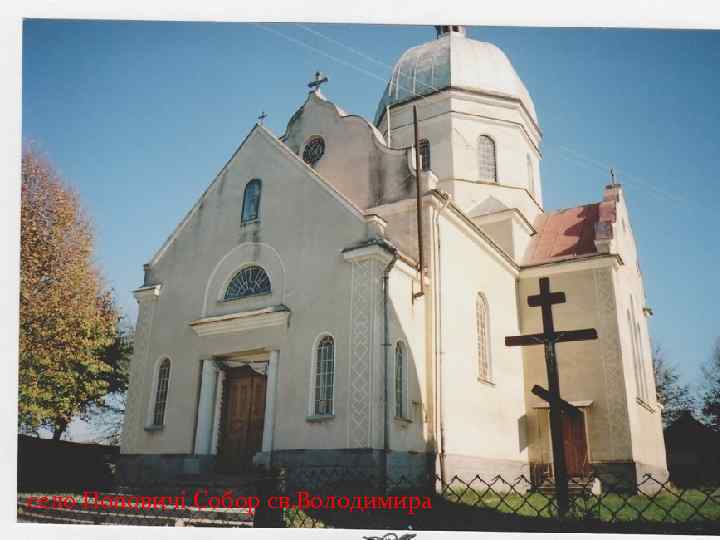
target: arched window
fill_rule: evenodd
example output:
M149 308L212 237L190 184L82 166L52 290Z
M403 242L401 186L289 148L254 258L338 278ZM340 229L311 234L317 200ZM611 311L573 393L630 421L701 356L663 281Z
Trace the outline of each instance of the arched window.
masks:
M644 361L644 352L642 347L640 327L635 318L635 310L634 301L631 295L630 301L631 307L627 311L627 317L629 332L629 337L631 341L633 360L636 382L636 386L637 396L643 400L647 400L647 385Z
M315 371L315 389L313 414L317 416L333 415L334 366L335 359L334 354L334 339L330 336L324 336L317 345Z
M169 358L164 358L160 364L158 369L155 395L155 399L153 411L153 426L160 426L164 425L164 417L166 406L168 391L168 386L171 366Z
M488 305L487 300L484 294L478 293L476 300L476 332L478 360L478 375L481 380L487 381L491 381L490 349L489 338L489 322Z
M479 180L497 182L496 155L495 143L492 138L486 135L481 135L478 140L479 176Z
M527 158L528 182L529 191L533 197L535 193L534 186L534 170L532 160L529 154L525 157Z
M250 222L257 221L259 218L259 209L261 193L261 179L253 179L248 182L245 188L244 195L241 220L243 224Z
M421 163L421 170L424 171L430 170L431 165L430 144L427 139L423 139L419 141L418 147Z
M244 267L235 274L228 285L224 296L224 300L234 300L247 297L271 293L271 285L269 277L262 267L254 265Z
M395 350L395 416L399 418L407 418L407 390L407 361L405 352L405 348L402 342L397 342Z

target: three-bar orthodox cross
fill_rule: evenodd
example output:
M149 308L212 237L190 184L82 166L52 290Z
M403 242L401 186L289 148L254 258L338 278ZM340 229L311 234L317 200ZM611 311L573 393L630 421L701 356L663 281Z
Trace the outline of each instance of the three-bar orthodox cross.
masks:
M578 414L579 410L561 398L555 344L561 342L591 340L598 338L596 329L561 331L555 330L551 305L567 302L564 292L550 292L549 278L543 276L539 281L539 294L528 296L528 306L541 308L543 328L543 333L515 336L506 336L505 341L506 346L521 346L544 345L548 384L547 390L537 385L533 387L532 392L550 404L550 424L553 454L555 487L557 492L559 511L562 516L568 511L568 483L562 432L562 414Z

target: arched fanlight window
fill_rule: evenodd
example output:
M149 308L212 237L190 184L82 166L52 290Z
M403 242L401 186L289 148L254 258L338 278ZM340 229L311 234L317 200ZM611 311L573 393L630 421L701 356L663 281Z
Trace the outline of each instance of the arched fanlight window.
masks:
M155 395L155 399L153 411L153 426L162 426L164 423L164 417L166 406L171 363L169 359L165 357L160 364L158 369Z
M424 171L430 170L431 164L430 144L427 139L423 139L419 141L418 147L421 163L421 170Z
M487 300L484 294L478 293L476 300L476 332L478 360L478 375L481 380L490 381L491 377L489 330L489 322L488 305Z
M479 180L497 182L496 153L495 143L492 138L486 135L483 135L478 138Z
M257 221L259 218L259 209L261 194L261 179L253 179L245 186L241 220L243 224L250 222Z
M407 362L405 348L402 342L397 342L395 350L395 416L399 418L405 418L407 415L407 394L406 390L407 382Z
M251 265L243 268L235 274L228 285L224 296L224 300L234 300L246 297L271 293L271 285L269 277L262 267L255 265Z
M528 182L529 192L534 196L535 192L534 187L534 170L532 160L529 154L525 157L527 158Z
M313 414L317 416L325 416L333 414L334 374L335 353L333 336L326 335L319 341L316 351L315 374L315 386Z

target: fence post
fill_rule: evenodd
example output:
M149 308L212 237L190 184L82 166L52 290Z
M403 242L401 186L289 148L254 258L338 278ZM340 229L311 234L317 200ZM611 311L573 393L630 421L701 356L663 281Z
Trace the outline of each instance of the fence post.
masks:
M254 527L263 528L282 528L284 525L284 508L270 508L268 505L268 497L277 496L283 493L284 489L283 475L282 470L274 470L267 474L262 475L257 481L256 485L260 504L255 510L254 521Z

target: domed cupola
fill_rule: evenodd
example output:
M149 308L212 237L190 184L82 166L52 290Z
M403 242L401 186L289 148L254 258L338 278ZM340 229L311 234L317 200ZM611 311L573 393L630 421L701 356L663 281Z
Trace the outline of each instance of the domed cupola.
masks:
M388 107L409 101L417 97L426 96L441 90L452 88L512 98L520 101L537 125L537 118L533 102L527 90L506 55L495 45L466 37L465 26L436 26L437 39L408 49L400 58L395 65L390 79L376 111L375 124L379 126Z
M471 217L505 213L516 208L530 224L542 209L540 170L542 136L532 99L507 56L496 45L468 38L464 26L436 26L437 39L411 48L402 54L396 64L377 109L375 124L392 148L406 148L414 145L413 109L417 109L421 163L423 168L432 170L438 180L438 187L452 196L455 203Z

